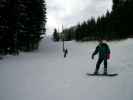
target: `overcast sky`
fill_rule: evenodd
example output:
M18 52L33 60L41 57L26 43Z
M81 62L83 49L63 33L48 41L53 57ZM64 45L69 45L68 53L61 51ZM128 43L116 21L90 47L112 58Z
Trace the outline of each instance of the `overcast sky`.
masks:
M60 32L62 28L62 23L65 29L66 28L67 28L71 26L75 25L88 19L92 17L92 16L96 18L99 16L100 16L106 13L107 10L111 11L112 7L112 0L46 0L47 6L47 24L46 26L47 30L47 34L52 34L54 28L57 28Z

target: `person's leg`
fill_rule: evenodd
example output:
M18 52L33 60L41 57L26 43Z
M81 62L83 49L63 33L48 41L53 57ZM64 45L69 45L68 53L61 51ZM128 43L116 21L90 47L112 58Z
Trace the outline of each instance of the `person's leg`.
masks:
M98 74L99 69L101 64L103 60L104 59L98 59L96 66L96 68L94 74Z
M64 59L66 57L67 53L67 49L65 49L64 54Z
M64 59L66 56L66 52L64 52Z
M107 74L107 59L104 59L104 74Z

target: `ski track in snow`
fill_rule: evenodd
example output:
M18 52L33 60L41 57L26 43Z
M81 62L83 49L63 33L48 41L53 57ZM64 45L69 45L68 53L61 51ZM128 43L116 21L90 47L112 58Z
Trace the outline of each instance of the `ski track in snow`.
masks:
M96 42L84 42L82 43L73 41L65 42L65 46L68 50L68 56L65 58L63 58L62 46L62 42L52 42L49 38L43 40L40 45L40 49L33 52L27 53L22 53L18 56L12 56L8 55L2 60L0 60L0 100L132 100L133 96L133 68L133 57L132 53L133 49L133 39L129 39L121 41L108 42L111 49L111 58L108 62L108 69L109 73L118 73L119 75L115 77L89 77L85 74L88 72L93 72L95 68L95 64L97 59L96 55L94 60L91 60L91 55L93 51L98 43ZM104 72L103 71L103 66L100 67L100 73Z

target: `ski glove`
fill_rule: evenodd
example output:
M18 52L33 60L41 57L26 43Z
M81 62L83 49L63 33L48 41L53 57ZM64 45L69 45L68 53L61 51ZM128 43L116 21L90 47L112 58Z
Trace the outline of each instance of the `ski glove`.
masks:
M107 57L107 59L110 59L110 54L108 54Z

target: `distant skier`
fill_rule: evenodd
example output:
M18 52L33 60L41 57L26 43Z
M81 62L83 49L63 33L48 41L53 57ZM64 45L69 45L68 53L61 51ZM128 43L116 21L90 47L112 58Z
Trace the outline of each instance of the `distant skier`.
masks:
M96 66L96 70L95 68L94 74L98 74L98 71L102 62L104 61L104 74L107 74L107 59L110 59L110 50L109 46L100 39L99 40L98 39L99 43L92 55L92 59L94 59L94 56L97 54L99 54L99 56Z
M67 48L65 48L63 49L64 57L65 58L67 56L68 52Z

